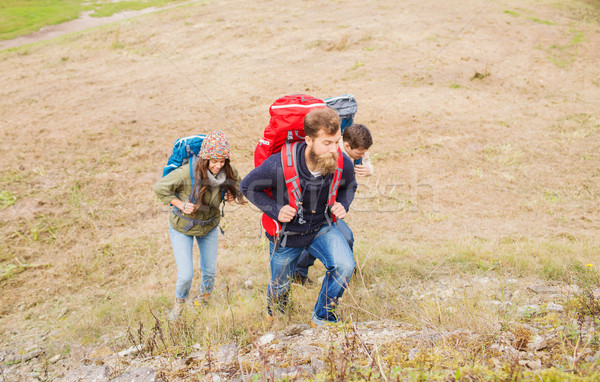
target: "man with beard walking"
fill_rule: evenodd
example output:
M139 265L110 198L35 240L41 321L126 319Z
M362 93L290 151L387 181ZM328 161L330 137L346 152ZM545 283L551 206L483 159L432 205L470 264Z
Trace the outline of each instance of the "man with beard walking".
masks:
M246 198L272 219L282 224L280 235L266 235L269 239L271 276L267 293L267 306L268 320L273 320L274 308L285 313L288 303L289 288L296 264L303 250L307 249L326 266L326 274L312 316L312 323L319 326L325 323L338 322L338 317L335 310L338 299L343 295L355 267L353 254L344 236L331 221L344 218L356 192L353 163L339 148L340 134L340 121L336 111L326 108L309 111L304 120L305 141L295 144L291 152L294 158L301 191L294 207L290 204L281 153L273 154L241 180L240 188ZM339 155L343 155L343 167L338 185L334 180ZM334 201L329 195L336 192Z

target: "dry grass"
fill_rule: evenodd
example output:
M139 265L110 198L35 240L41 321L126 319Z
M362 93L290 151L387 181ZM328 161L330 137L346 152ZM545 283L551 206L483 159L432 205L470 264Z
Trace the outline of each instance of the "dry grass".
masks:
M395 2L372 11L359 2L340 13L362 31L356 36L324 15L339 9L335 4L277 4L287 11L270 14L268 8L216 3L197 5L136 19L136 25L124 23L0 53L0 71L5 74L0 99L2 155L0 165L0 329L3 345L16 347L49 331L43 342L55 352L67 352L75 344L118 350L131 346L131 336L142 322L146 340L159 320L165 338L156 347L175 355L187 353L194 343L250 343L258 334L308 320L318 290L294 286L292 310L269 327L264 320L265 289L269 274L266 240L259 237L258 212L251 207L228 206L223 224L227 234L221 238L216 292L211 306L204 310L191 306L181 327L167 324L164 314L171 306L176 271L166 230L168 210L155 201L150 188L160 174L173 141L181 135L222 128L233 143L233 163L243 175L251 169L252 150L267 121L269 103L284 93L304 92L323 97L352 92L361 104L356 120L368 124L375 137L373 152L376 175L362 180L348 222L355 234L359 268L340 309L343 316L352 320L395 319L440 331L465 329L486 335L498 334L500 323L515 320L515 310L499 310L488 301L503 301L515 289L513 281L580 283L588 263L600 266L598 141L598 97L596 21L588 21L597 11L577 2L566 9L535 3L523 3L518 11L543 9L538 18L555 22L552 26L504 13L506 7L491 5L458 39L452 40L475 4L435 3L439 13L433 21L427 4L412 2L396 12ZM537 42L562 44L574 22L586 38L569 39L569 65L564 69L550 63ZM449 348L434 350L421 361L424 365L454 354ZM465 373L476 375L481 364L473 363ZM489 75L471 82L475 70ZM310 277L319 278L323 267L315 267ZM306 28L320 33L305 39ZM253 289L242 288L246 280L253 280ZM448 297L448 288L463 291ZM472 280L492 280L486 285ZM448 82L461 85L450 90Z

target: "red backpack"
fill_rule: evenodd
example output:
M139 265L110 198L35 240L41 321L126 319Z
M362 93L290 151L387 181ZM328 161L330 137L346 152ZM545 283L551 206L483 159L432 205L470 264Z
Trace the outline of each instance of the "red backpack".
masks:
M260 140L254 152L254 161L255 167L259 166L266 158L275 153L281 152L281 157L289 200L289 205L298 210L298 201L301 197L300 181L298 176L296 154L298 143L304 140L304 118L307 113L315 109L328 107L323 101L308 95L288 95L280 98L273 103L269 110L271 116L269 124L265 129L263 136ZM342 175L343 165L343 156L340 148L338 150L338 163L329 189L328 202L329 208L334 204ZM282 226L280 222L271 218L264 213L261 222L266 232L273 237L278 237L282 230ZM337 219L333 215L334 222Z

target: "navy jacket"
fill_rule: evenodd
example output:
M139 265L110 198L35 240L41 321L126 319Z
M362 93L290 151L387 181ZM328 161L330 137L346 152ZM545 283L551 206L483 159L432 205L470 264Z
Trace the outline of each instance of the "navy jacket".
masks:
M304 224L300 224L299 213L286 226L287 231L306 233L302 235L290 235L287 239L286 247L304 247L310 244L316 235L318 230L322 225L327 224L325 213L330 184L333 178L333 173L326 176L314 177L307 168L304 153L307 146L303 141L298 148L297 166L301 187ZM250 172L241 182L240 189L247 199L270 217L277 220L280 209L289 203L281 159L281 153L276 153L267 158L261 165ZM337 192L336 201L342 204L348 212L351 203L352 203L357 186L354 174L354 169L352 161L346 154L342 154L344 162L341 182ZM271 188L273 194L272 198L264 191ZM274 242L274 238L267 234L268 238Z

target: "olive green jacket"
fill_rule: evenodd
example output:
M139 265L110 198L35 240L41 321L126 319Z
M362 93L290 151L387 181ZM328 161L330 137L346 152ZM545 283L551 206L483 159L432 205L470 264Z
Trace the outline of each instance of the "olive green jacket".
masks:
M194 236L204 236L213 229L218 226L221 217L219 209L222 198L222 191L221 187L210 187L205 194L203 205L191 215L184 214L184 216L195 219L205 220L214 219L206 225L194 225L189 231L185 232L184 227L188 225L189 221L178 216L171 211L169 218L170 225L176 230L187 235ZM174 170L154 184L153 189L156 195L161 202L168 204L174 199L178 198L183 201L187 200L191 193L191 180L189 170L189 163ZM237 180L237 185L239 185L240 179L237 171L234 168L234 173Z

